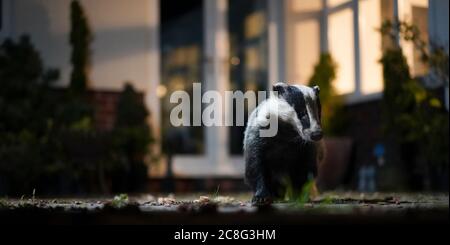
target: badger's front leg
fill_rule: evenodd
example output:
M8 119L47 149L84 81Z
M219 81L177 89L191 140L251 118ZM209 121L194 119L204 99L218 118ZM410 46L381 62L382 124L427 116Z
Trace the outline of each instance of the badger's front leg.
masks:
M252 199L252 205L258 206L262 206L271 204L273 201L273 195L271 191L269 190L267 177L263 175L262 175L258 177L256 184L256 188L255 193Z
M252 205L267 205L272 203L273 199L273 194L270 190L269 184L270 180L267 169L266 169L260 156L254 152L250 155L246 155L245 159L246 161L245 176L247 184L251 187L254 194L252 201Z

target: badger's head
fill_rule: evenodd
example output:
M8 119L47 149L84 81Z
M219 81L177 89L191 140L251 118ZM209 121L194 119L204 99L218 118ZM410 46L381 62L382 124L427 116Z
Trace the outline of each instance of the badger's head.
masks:
M321 124L321 106L319 97L320 89L318 86L311 87L300 85L289 85L285 83L277 83L273 85L273 91L277 92L278 98L283 99L295 110L298 121L297 120L300 134L304 140L311 141L317 141L323 138L323 134Z

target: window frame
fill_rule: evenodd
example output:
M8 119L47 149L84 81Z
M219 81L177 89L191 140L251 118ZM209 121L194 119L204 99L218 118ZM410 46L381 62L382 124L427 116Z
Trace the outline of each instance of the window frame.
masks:
M362 59L360 39L361 35L360 19L359 18L361 14L360 11L359 0L351 0L332 7L330 6L325 6L326 10L327 9L325 17L328 23L331 15L337 12L341 11L345 9L350 9L353 14L353 35L354 43L353 47L354 51L354 91L349 93L345 93L340 95L344 98L347 105L363 103L375 100L378 100L382 98L383 90L376 92L367 93L363 93L362 88L364 82L362 75ZM329 42L329 36L327 36L326 42Z
M368 93L364 93L362 87L365 82L363 76L362 58L360 38L362 34L361 32L359 16L363 13L360 13L359 4L360 4L358 0L348 0L333 6L329 4L327 0L322 0L322 5L320 10L314 10L305 13L311 18L316 18L320 23L319 31L320 47L320 52L331 52L329 45L330 40L329 27L329 22L332 15L348 9L351 10L353 17L352 23L353 27L353 34L351 38L354 40L353 48L353 58L354 62L353 77L354 75L353 84L354 88L352 92L340 94L344 99L345 103L349 105L352 104L364 103L370 101L380 99L382 96L383 91L375 91ZM289 0L285 10L285 13L287 17L286 22L287 47L293 49L295 44L289 42L292 39L293 25L290 21L294 21L297 19L302 19L306 16L300 16L302 13L293 13L291 8L294 0ZM292 76L292 64L289 64L287 70L287 77ZM295 62L288 56L288 63Z
M350 105L353 104L363 103L375 100L381 99L383 95L383 90L378 92L366 93L366 94L362 92L362 85L364 81L361 74L362 70L361 63L361 57L359 40L360 36L359 17L361 13L359 11L359 4L358 0L350 0L340 6L333 7L338 11L342 8L351 8L354 14L354 27L355 29L354 34L355 42L357 42L354 47L356 56L355 63L355 91L351 93L341 94L345 99L346 104ZM425 5L421 3L426 1L414 0L409 1L407 5L403 4L399 7L398 0L393 0L394 7L393 8L392 17L396 18L400 18L401 21L405 19L404 13L408 10L412 13L412 7L419 7L426 8L429 12L429 2ZM409 64L412 69L414 69L414 54L412 54L412 50L407 50L412 48L411 45L406 44L404 41L400 41L400 44L404 50L410 51L411 53L406 55ZM329 18L330 10L327 14L327 18ZM412 15L411 18L409 21L412 21ZM428 37L429 35L429 29L428 31Z

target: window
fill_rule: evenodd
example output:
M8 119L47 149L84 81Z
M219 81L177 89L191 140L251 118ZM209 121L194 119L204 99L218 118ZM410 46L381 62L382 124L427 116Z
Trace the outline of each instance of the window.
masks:
M420 39L428 43L428 8L424 7L417 6L413 6L412 9L412 24L413 24L419 28L420 32ZM426 75L428 72L427 66L424 64L421 58L421 53L416 49L414 49L413 54L414 63L414 67L413 71L414 75L419 76Z
M360 34L359 38L360 42L361 82L361 93L364 95L379 92L383 90L382 64L378 61L382 58L382 37L377 30L380 26L382 22L382 12L381 14L382 3L378 0L366 0L359 2L359 24Z
M245 1L239 0L230 0L229 5L228 22L230 45L230 88L235 91L239 90L244 92L249 91L265 91L267 88L267 69L268 65L267 54L267 25L266 0ZM242 145L245 126L231 126L229 129L229 154L236 155L242 154ZM247 110L252 110L252 108L244 108ZM245 111L245 116L247 116L247 111ZM235 107L232 111L236 111ZM232 125L236 125L234 121Z
M418 27L421 34L421 40L428 41L428 0L404 0L399 2L398 15L400 20L414 25ZM417 76L423 76L428 72L425 65L422 62L420 58L420 54L417 53L417 50L412 43L402 40L401 44L404 54L406 57L411 70L412 75Z
M292 0L288 2L288 9L291 9L291 13L287 15L287 25L286 29L288 50L287 48L286 56L288 65L287 70L287 80L294 81L301 84L307 84L313 72L314 65L319 61L321 38L320 14L322 9L321 1L314 1Z
M366 96L379 94L383 90L382 71L379 61L382 53L382 38L377 30L382 24L382 0L366 0L362 1L346 0L313 1L293 0L288 0L287 27L287 74L288 80L295 81L304 84L308 83L321 52L329 52L337 64L336 78L334 86L339 94L348 96L349 101L358 101Z
M382 68L379 62L382 54L382 46L381 35L377 30L381 25L381 1L377 0L371 0L359 1L357 5L353 4L352 1L338 1L334 0L330 2L330 13L328 17L329 28L328 33L328 39L330 52L338 65L335 86L339 94L356 95L359 97L366 95L378 93L382 91L383 87ZM355 32L355 21L358 21L358 32ZM358 13L357 20L354 14L357 9ZM359 61L355 59L357 53ZM359 43L354 43L356 39ZM359 87L355 86L359 82Z
M331 8L345 6L343 5L348 4L352 1L350 0L329 0L327 1L328 7L330 7Z
M161 4L161 70L162 82L159 88L161 93L161 126L163 139L168 136L172 139L176 140L177 149L173 149L175 154L200 154L204 153L204 131L202 126L188 127L190 126L173 127L170 123L170 113L175 104L170 103L170 94L175 91L180 90L186 91L192 99L193 91L193 83L202 81L203 32L203 6L201 0L190 1L164 0ZM191 102L191 125L193 121L192 114L194 105Z
M353 12L351 8L344 8L333 13L328 16L329 29L328 30L328 38L330 53L337 64L337 68L335 86L337 93L342 94L350 94L355 91L355 46L354 39L353 16Z

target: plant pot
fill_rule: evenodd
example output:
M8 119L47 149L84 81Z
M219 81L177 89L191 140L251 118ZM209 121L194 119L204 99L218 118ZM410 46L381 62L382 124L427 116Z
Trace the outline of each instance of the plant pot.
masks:
M322 143L324 154L322 161L319 163L318 170L317 185L320 190L331 190L336 188L340 186L347 171L350 164L352 152L352 146L353 144L352 139L345 137L334 137L332 138L325 138Z

